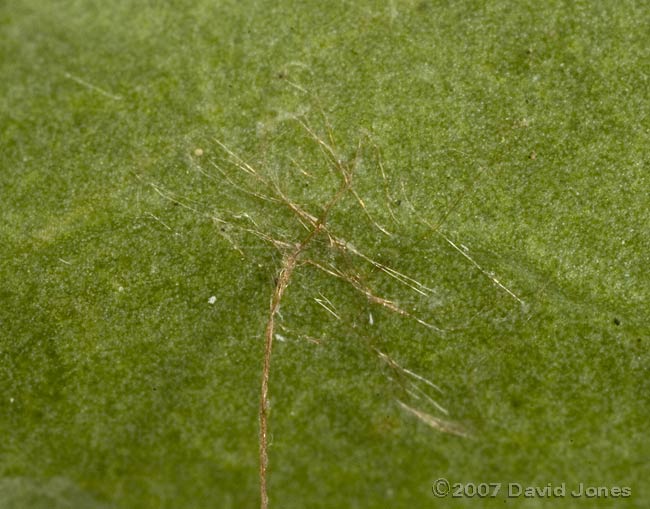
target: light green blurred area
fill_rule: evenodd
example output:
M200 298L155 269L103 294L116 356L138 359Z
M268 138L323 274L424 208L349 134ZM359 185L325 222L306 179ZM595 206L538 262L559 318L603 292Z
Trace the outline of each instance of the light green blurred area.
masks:
M323 236L305 256L356 275L377 293L447 332L441 334L370 302L347 283L305 265L296 272L281 308L282 338L274 347L271 381L270 500L274 507L647 507L650 448L647 432L650 387L647 316L650 214L648 183L650 8L643 2L289 2L112 2L27 0L0 4L0 484L0 508L221 508L258 506L257 411L265 322L281 255L259 237L214 222L213 215L295 243L305 232L286 207L266 203L231 186L212 163L241 185L256 185L231 164L218 139L316 215L338 182L318 147L294 119L300 116L326 140L328 123L341 158L350 161L362 140L354 185L373 220L393 234L383 235L350 194L331 212L331 230L378 262L407 274L434 291L421 296L358 257L336 254ZM434 498L430 486L440 476L459 483L631 486L630 499L521 499ZM399 405L398 400L437 417L444 417L410 382L448 409L449 418L472 432L471 440L437 432ZM375 349L442 388L442 395L386 365ZM327 297L340 320L317 303Z

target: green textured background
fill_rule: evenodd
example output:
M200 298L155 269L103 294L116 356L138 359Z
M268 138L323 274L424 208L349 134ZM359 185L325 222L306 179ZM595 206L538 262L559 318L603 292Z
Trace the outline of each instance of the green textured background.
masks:
M381 235L349 197L333 212L332 228L370 255L434 288L435 297L421 298L361 261L334 256L322 241L312 255L358 274L378 292L448 331L444 336L374 306L344 283L303 267L296 273L281 309L286 341L275 344L271 385L270 503L281 508L574 507L648 507L650 500L648 329L650 219L649 170L650 8L646 2L471 1L305 2L24 0L0 5L0 508L236 508L257 506L257 411L264 328L273 282L281 261L276 251L254 236L230 233L245 255L236 252L211 220L156 194L151 182L205 210L251 218L269 235L295 238L299 231L286 210L278 210L196 172L224 159L215 137L271 175L315 214L333 185L313 142L287 118L301 113L323 133L322 109L344 157L350 157L361 135L381 149L387 178L383 181L366 143L356 185L371 214L394 235ZM507 499L504 487L496 499L435 499L430 486L440 476L455 482L516 482L526 486L560 485L631 486L629 499ZM372 351L372 345L445 389L437 398L475 437L469 440L436 432L398 406L397 398L434 415L425 402L407 399L405 379L400 383ZM527 303L523 307L421 222L445 218L441 231ZM337 321L313 300L328 297L342 316ZM306 180L290 169L292 157L316 176ZM319 346L304 339L304 334L324 338Z

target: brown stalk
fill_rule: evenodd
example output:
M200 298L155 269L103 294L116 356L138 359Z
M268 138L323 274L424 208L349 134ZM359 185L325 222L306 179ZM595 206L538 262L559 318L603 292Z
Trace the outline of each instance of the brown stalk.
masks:
M260 428L259 445L259 466L261 509L267 509L269 504L267 484L268 474L268 420L269 400L268 396L272 350L275 333L275 320L285 291L290 282L294 270L297 266L301 253L306 250L311 241L324 229L328 214L343 195L351 188L351 177L347 170L342 163L336 162L336 166L343 179L343 183L328 203L320 217L312 223L312 228L305 238L292 249L284 258L271 299L269 315L265 330L264 339L265 344L261 385L259 413ZM298 213L299 208L287 200L290 207L294 212Z

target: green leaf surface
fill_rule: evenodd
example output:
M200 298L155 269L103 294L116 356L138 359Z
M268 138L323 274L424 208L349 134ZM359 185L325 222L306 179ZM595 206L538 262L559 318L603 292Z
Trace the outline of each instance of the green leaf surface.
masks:
M649 367L650 235L649 154L650 9L645 2L461 2L393 0L389 2L197 1L154 2L73 0L50 2L25 0L0 6L0 508L258 508L258 416L265 330L272 296L287 248L304 239L311 226L290 209L293 203L318 218L341 181L337 163L353 171L352 189L331 208L326 227L343 245L321 232L303 253L280 305L270 376L269 496L271 508L646 507L650 504ZM434 497L431 486L441 477L454 484L502 483L496 497ZM508 485L566 487L566 496L508 496ZM571 496L580 484L610 489L608 497ZM612 487L630 487L630 497L612 497ZM440 430L445 421L468 437ZM250 176L243 160L265 180Z

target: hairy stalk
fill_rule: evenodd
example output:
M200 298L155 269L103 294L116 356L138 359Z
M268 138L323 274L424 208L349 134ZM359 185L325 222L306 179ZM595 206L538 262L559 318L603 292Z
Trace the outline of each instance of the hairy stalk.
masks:
M324 229L328 214L343 195L351 188L351 177L347 170L342 164L338 162L337 167L343 179L343 183L328 203L319 219L312 224L312 228L308 235L289 252L284 258L271 299L269 314L264 336L265 344L262 375L259 412L260 429L259 444L259 468L261 509L267 509L269 505L267 484L268 474L268 437L269 385L272 350L275 333L275 320L285 291L290 282L293 272L297 265L301 253L306 250L311 241Z
M304 248L304 244L299 244L284 260L272 297L268 321L266 326L264 338L265 343L259 413L260 428L259 445L259 465L261 508L266 509L268 505L267 478L268 458L268 395L271 359L272 350L275 327L275 320L284 292L288 285L300 254Z

